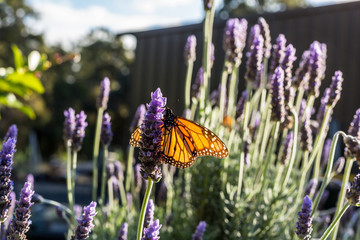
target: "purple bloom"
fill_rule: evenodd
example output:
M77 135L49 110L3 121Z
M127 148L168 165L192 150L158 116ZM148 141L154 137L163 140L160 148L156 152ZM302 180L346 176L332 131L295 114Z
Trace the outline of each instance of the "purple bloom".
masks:
M289 132L286 138L285 138L283 143L283 147L280 159L281 159L281 163L284 165L287 165L290 159L291 153L293 142L293 131Z
M354 157L360 160L360 150L358 144L356 140L357 139L360 140L360 108L358 109L357 109L352 121L349 127L348 132L349 135L355 138L356 139L347 138L344 139L344 140L346 147L345 152L345 156L352 157Z
M296 50L291 43L286 48L285 54L283 59L281 63L281 66L284 71L284 88L285 102L288 103L292 102L292 101L294 97L294 92L291 79L292 79L292 73L293 63L296 59L295 52L296 54Z
M347 135L344 139L344 143L346 147L345 152L345 156L351 158L355 158L357 161L359 165L360 163L360 139L357 138L350 135Z
M26 235L25 234L30 228L31 221L29 220L31 216L31 214L30 207L34 204L31 202L32 196L34 193L30 182L25 182L24 186L21 191L19 201L16 201L15 217L11 222L11 230L9 235L9 239L26 239Z
M283 84L284 78L284 73L283 68L279 67L277 68L276 68L272 77L271 86L271 93L272 99L271 104L272 106L271 119L275 121L283 122L285 119L285 111L284 92L284 88Z
M118 234L118 238L116 239L121 240L127 240L128 238L127 239L128 231L128 225L125 221L125 223L123 223L120 229Z
M11 138L9 137L13 138L17 139L18 132L18 129L16 125L17 124L12 124L9 128L4 138L4 142L5 141L9 138Z
M358 109L357 109L352 121L349 127L348 132L349 135L356 137L360 139L360 108Z
M242 52L245 45L247 25L247 21L244 19L239 20L238 18L232 18L227 20L225 29L224 33L223 48L225 52L225 58L228 63L228 72L231 72L233 65L238 66L240 65L242 56Z
M354 178L354 179L350 186L347 190L346 193L346 197L348 201L349 201L351 205L359 207L360 205L360 174L357 174Z
M85 111L81 111L80 113L75 115L75 127L72 138L72 146L71 146L73 151L78 151L81 149L83 140L85 136L85 128L86 128L88 124L86 121L87 115L83 112Z
M75 122L75 113L74 109L70 108L69 109L64 111L64 118L65 116L63 132L63 137L65 144L66 147L71 146L71 142L73 137L74 132L76 123Z
M255 38L258 38L258 35L261 35L261 29L259 25L257 24L255 24L255 25L251 27L249 36L247 46L248 44L248 49L250 50Z
M74 215L76 219L79 219L81 217L82 211L82 206L78 204L75 204L73 208L74 212Z
M312 145L313 141L312 132L310 124L310 118L311 114L310 111L305 111L304 115L305 114L306 114L305 119L301 128L301 146L303 151L309 151L309 153L312 149Z
M140 165L139 163L135 165L134 174L135 172L135 191L138 192L140 191L142 187L142 183L143 179L140 172L141 172L141 163Z
M323 76L324 72L323 54L320 43L316 41L315 41L311 44L310 48L309 65L310 70L309 73L309 78L307 88L307 92L309 95L313 95L316 97L320 96L319 95L319 90Z
M270 71L268 72L272 73L274 72L276 68L282 64L285 54L286 45L286 41L287 41L284 35L280 33L276 40L276 44L274 45L273 46L273 51L272 58L270 66Z
M293 85L295 88L299 88L301 85L301 87L306 86L310 76L309 70L310 66L310 51L308 50L303 52L301 61L300 62L299 67L296 71L295 73L295 77L293 80Z
M203 0L204 8L206 11L210 10L213 6L213 4L214 0Z
M161 178L161 172L159 166L161 163L161 159L162 155L161 150L161 144L163 135L162 128L163 123L162 121L164 108L166 104L166 98L162 96L160 88L158 88L155 92L151 94L152 101L147 105L147 113L146 111L144 122L141 126L141 134L140 147L139 158L142 164L141 167L142 176L146 179L148 175L157 183Z
M248 57L247 64L247 69L245 75L245 79L250 82L254 82L259 71L261 71L261 67L263 59L263 54L264 48L263 50L264 44L264 39L262 35L256 35L254 39L253 43L250 48L250 50L247 54L247 59Z
M298 214L298 221L296 224L296 229L297 227L296 233L299 239L304 240L308 240L311 238L312 226L311 212L312 202L310 198L306 195L304 198L301 211Z
M130 132L132 133L135 129L141 125L144 119L145 114L146 110L145 105L143 104L141 104L137 109L134 117L131 123L130 128Z
M149 227L144 230L144 234L142 238L142 240L157 240L161 238L157 235L159 235L159 231L162 225L160 224L158 219L155 221L151 222Z
M245 90L241 93L241 97L240 97L238 102L236 106L236 115L235 119L239 119L242 118L244 111L245 102L247 97L247 90Z
M324 168L327 164L329 159L330 149L332 141L329 137L328 139L325 140L324 145L322 150L321 161L321 167Z
M27 182L31 183L32 191L34 187L34 178L33 174L28 174L26 177L26 182Z
M200 97L201 91L200 93L201 85L202 87L204 81L203 78L203 67L202 67L198 70L194 84L192 85L192 89L191 94L192 98L194 98L199 99Z
M11 204L11 199L10 195L13 189L13 183L10 178L11 177L11 173L13 161L13 156L16 150L15 151L16 138L8 138L3 144L2 149L0 152L0 222L4 222L8 216L9 208Z
M149 199L146 210L144 222L144 228L148 228L150 225L152 221L153 223L154 215L154 204L152 199Z
M92 228L94 227L93 223L93 219L96 214L96 202L92 201L88 206L84 207L84 212L81 218L81 219L76 220L78 221L78 225L75 230L75 234L71 237L71 240L83 240L88 239L90 233Z
M101 132L101 140L104 145L109 145L112 139L113 135L111 127L111 118L109 114L108 113L104 113L103 118Z
M206 228L206 222L204 221L200 221L200 222L197 227L195 232L192 236L192 240L202 240L203 238L204 233Z
M97 102L97 108L101 108L106 109L107 107L108 102L109 98L110 88L110 81L108 77L106 77L101 81L100 88L100 94L98 95Z
M264 50L263 55L264 53L264 58L269 58L271 54L271 39L269 26L265 19L261 17L259 19L258 17L258 22L257 22L260 27L261 33L264 39Z
M112 176L113 176L115 171L115 167L113 162L108 162L107 167L106 165L106 169L107 179L108 179Z
M340 98L342 89L342 84L343 80L342 73L341 71L336 71L333 77L332 76L332 81L330 85L330 90L329 99L327 105L330 106L334 107Z
M118 160L114 162L114 174L118 179L122 181L123 179L123 170L120 160L119 162Z
M188 36L186 44L184 48L184 54L185 60L186 66L190 60L191 61L194 62L196 59L196 45L197 43L195 35L191 35L189 36Z

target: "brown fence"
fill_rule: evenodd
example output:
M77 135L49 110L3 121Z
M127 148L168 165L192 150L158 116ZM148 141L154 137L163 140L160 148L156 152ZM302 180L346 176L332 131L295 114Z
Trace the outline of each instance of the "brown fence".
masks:
M300 9L291 11L262 15L270 25L272 43L280 33L284 33L289 43L292 43L297 50L298 59L294 65L297 66L302 53L315 40L326 43L328 48L326 78L322 84L322 90L330 84L331 77L336 70L342 70L344 74L343 94L335 110L334 117L339 120L345 131L356 109L360 107L360 1L351 3L323 7ZM192 25L133 33L137 39L136 59L131 72L131 79L129 95L130 103L130 115L131 117L139 104L148 102L150 98L150 92L160 86L168 101L168 106L174 108L177 114L181 114L183 107L185 68L183 53L183 49L188 35L195 34L198 40L197 53L198 57L194 67L194 76L201 64L202 44L202 23ZM212 74L211 86L214 90L219 82L223 63L224 55L222 48L222 38L225 21L215 21L214 32L215 55L216 59ZM245 88L243 75L246 60L244 56L240 76L240 87ZM249 29L256 21L259 15L245 16L249 23Z

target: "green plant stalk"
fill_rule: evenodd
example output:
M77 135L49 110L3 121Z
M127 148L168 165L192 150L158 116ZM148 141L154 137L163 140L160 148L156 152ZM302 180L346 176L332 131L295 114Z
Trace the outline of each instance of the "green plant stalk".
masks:
M202 60L203 70L203 85L200 90L201 91L200 102L200 112L203 112L205 109L206 94L208 86L208 77L209 79L208 73L209 69L208 62L208 58L211 46L210 47L209 43L211 44L211 41L209 41L209 25L210 11L208 10L209 11L205 11L205 16L203 28L203 37L204 35L203 42L203 55Z
M131 186L131 182L133 178L132 176L133 174L133 161L134 151L134 147L130 145L129 147L127 159L126 175L125 188L126 192L130 192Z
M309 152L310 151L306 150L303 155L304 155L303 163L301 171L302 172L300 181L298 189L299 189L298 192L295 203L296 203L295 206L297 206L297 203L301 201L301 198L303 194L304 190L305 183L308 175L308 171L305 171L306 165L307 165L306 163L308 162Z
M192 100L191 111L191 115L189 119L194 120L195 120L196 116L194 115L196 115L196 111L198 103L198 100L197 99L193 97Z
M105 198L106 176L106 166L108 159L108 145L105 145L104 147L103 156L102 167L101 184L100 197L102 206L105 206Z
M93 177L92 196L92 200L95 201L96 201L98 186L98 167L97 169L98 162L99 150L100 140L100 136L101 130L102 120L104 109L105 108L100 107L99 109L98 107L97 118L95 133L93 149Z
M244 171L244 166L245 156L244 156L245 154L243 150L240 155L239 170L238 182L237 193L237 200L240 201L241 197L240 199L242 187L242 183Z
M297 89L296 101L295 104L296 104L295 106L296 112L299 112L301 104L302 98L303 100L304 91L304 87L301 87Z
M271 114L271 108L268 108L266 116L265 127L264 132L262 136L263 137L262 140L260 149L259 158L262 159L265 153L265 151L267 144L269 136L271 129L271 120L270 122Z
M191 99L190 95L191 91L191 81L193 70L193 63L195 63L191 60L188 60L187 63L187 69L185 83L185 109L190 109L190 103Z
M338 224L341 218L345 212L350 206L350 204L348 201L342 208L338 215L337 215L331 224L324 233L320 239L321 240L326 240L331 233Z
M107 182L108 188L108 192L109 204L110 208L113 208L114 204L114 198L113 183L111 179L108 179Z
M225 96L226 90L226 88L228 76L229 75L225 66L226 66L226 62L225 61L221 79L221 89L220 93L219 110L220 111L219 114L220 122L224 121L223 120L225 107L225 102L226 94Z
M73 204L75 204L75 188L76 176L77 160L77 151L72 151L72 173L71 182L72 188ZM76 225L76 221L74 218L74 226ZM70 209L73 211L74 211L74 209Z
M49 199L45 199L45 197L42 201L42 203L50 205L61 208L64 211L70 216L73 218L75 218L73 211L69 208L62 204L56 201ZM69 225L70 227L72 226L70 225Z
M153 182L151 178L149 176L148 178L148 184L144 197L143 201L139 218L138 226L137 231L137 240L141 240L143 231L144 221L147 205L150 197L152 186L153 186Z
M312 178L314 179L318 179L320 175L321 169L320 170L321 159L322 151L320 151L319 152L316 157L313 170L313 174ZM321 144L320 149L322 150L324 145L324 142L319 143Z
M121 200L122 204L122 205L126 205L127 203L126 192L124 186L124 182L123 178L121 182L120 180L122 179L119 179L118 184L120 195Z
M238 89L237 91L238 83L238 69L234 64L232 71L229 87L228 92L228 99L227 116L235 117L235 107L236 103L235 100L237 99L237 95ZM247 85L248 91L250 90ZM248 100L247 102L249 102Z
M338 216L340 213L344 203L346 191L346 186L349 180L349 179L351 172L352 167L355 160L356 159L352 159L348 158L346 161L342 183L341 189L340 192L338 199L336 210L336 212L334 216ZM332 240L336 240L337 235L338 231L338 226L340 225L336 225L334 229L332 235Z
M324 177L319 191L314 201L313 202L313 210L311 214L311 217L313 217L318 207L320 200L321 197L326 187L329 182L333 164L336 148L337 143L339 136L339 135L343 135L346 133L339 131L335 133L332 139L332 143L330 149L329 158L326 171ZM308 171L309 170L311 166L311 163L310 160L305 169L305 171Z
M290 177L294 164L297 150L297 144L299 127L298 126L298 117L297 113L294 108L291 108L291 112L293 116L294 119L293 134L294 132L293 137L294 137L290 160L290 161L287 168L285 177L283 182L282 183L281 189L284 189L286 186Z
M69 207L71 210L71 214L73 215L74 204L73 200L74 200L73 196L72 179L72 172L71 157L72 159L71 152L71 147L69 141L67 143L67 154L66 171L67 177L66 181L67 187L67 191Z

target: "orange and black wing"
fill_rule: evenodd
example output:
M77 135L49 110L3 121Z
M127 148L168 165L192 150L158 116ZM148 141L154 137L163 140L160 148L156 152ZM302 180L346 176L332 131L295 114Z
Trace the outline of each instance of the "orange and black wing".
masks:
M140 128L141 127L137 127L135 131L132 134L129 141L129 144L135 147L140 147L141 132L142 132Z

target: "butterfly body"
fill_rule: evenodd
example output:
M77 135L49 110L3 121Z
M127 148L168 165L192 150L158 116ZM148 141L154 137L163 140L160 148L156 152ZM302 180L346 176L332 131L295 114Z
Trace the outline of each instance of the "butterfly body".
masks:
M213 132L193 121L174 115L171 109L167 108L166 107L163 119L163 124L162 128L163 132L163 138L161 152L162 150L162 162L181 168L186 168L191 166L199 156L213 156L219 158L223 158L228 156L228 151L225 145ZM138 127L131 136L130 140L130 144L136 147L140 147L141 131L140 127Z

